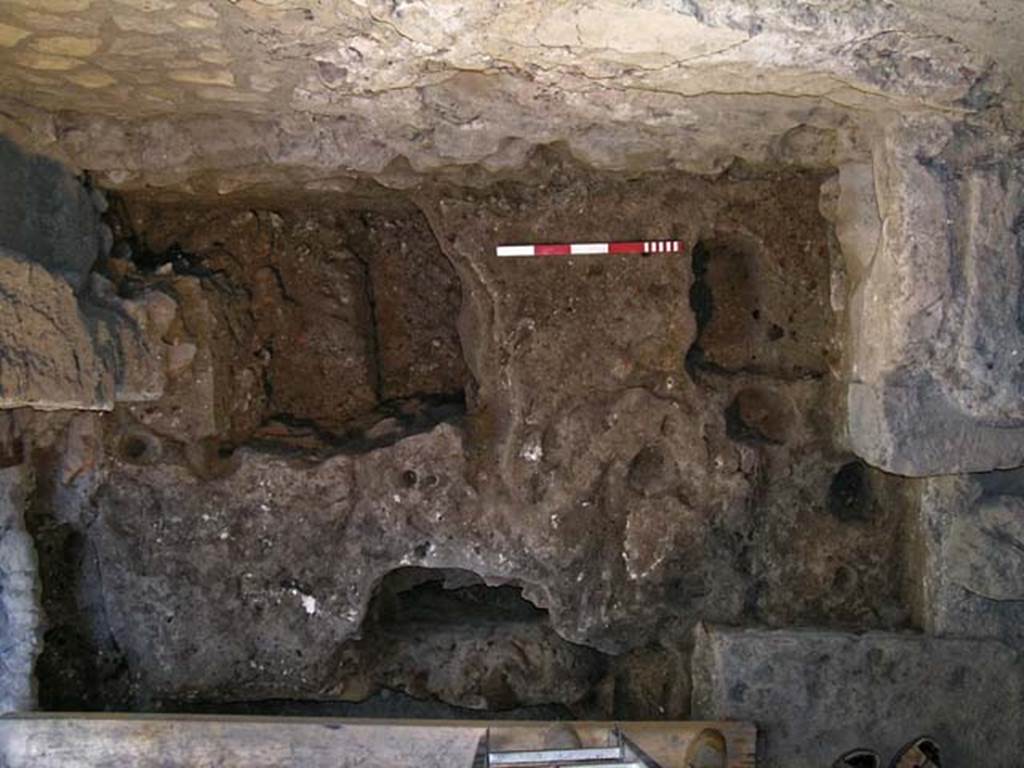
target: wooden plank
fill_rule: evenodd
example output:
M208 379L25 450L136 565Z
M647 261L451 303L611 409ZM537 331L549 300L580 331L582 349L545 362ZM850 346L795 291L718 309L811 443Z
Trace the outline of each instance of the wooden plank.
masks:
M703 742L705 755L721 754L721 759L707 764L709 768L754 768L755 726L743 723L641 722L637 723L437 721L367 720L206 716L96 715L26 713L0 718L0 766L7 768L108 768L115 765L142 768L386 768L471 768L481 738L490 730L490 742L493 749L543 748L554 728L564 733L570 728L584 745L605 743L611 728L618 725L631 739L666 768L688 768Z

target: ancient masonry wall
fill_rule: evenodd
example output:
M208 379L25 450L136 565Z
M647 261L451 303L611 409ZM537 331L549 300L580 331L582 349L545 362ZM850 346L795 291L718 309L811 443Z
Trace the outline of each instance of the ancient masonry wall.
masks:
M949 737L951 764L967 764L984 749L988 766L1011 765L1024 752L1021 668L1024 573L1020 560L1024 482L1017 467L1024 463L1024 341L1020 318L1024 165L997 137L964 132L944 119L896 119L878 136L870 162L843 165L823 193L822 211L833 223L845 262L845 289L837 292L843 319L846 438L851 449L873 467L911 478L914 511L906 554L919 634L697 628L692 666L694 718L751 718L766 727L766 767L821 764L846 737L877 729L882 748L894 748L904 735L924 730ZM151 288L125 299L90 268L111 247L112 237L100 220L105 199L59 166L1 142L0 198L22 203L4 210L0 228L0 432L43 442L59 431L67 486L64 514L84 514L74 493L94 427L72 415L202 395L216 374L192 376L185 391L174 388L182 370L200 372L204 354L201 319L183 318L172 293ZM350 509L345 525L372 538L403 530L409 541L424 526L471 527L475 509L510 502L483 496L464 479L488 464L466 454L464 432L446 421L414 433L371 441L368 452L300 466L256 452L244 453L234 474L210 491L216 499L249 496L250 505L307 504L310 518L329 530L331 503ZM41 644L36 567L23 517L34 490L31 470L12 442L0 445L0 710L31 709L33 662ZM628 645L618 606L609 603L603 615L583 614L577 605L561 606L559 632L616 652ZM442 537L417 543L415 563L492 572L503 545L468 553ZM376 574L366 573L359 594L332 613L332 624L315 631L344 634L360 623ZM636 391L613 408L620 419L656 418L672 427L674 416L656 397ZM123 519L100 543L112 557L151 556L133 549L132 519ZM496 286L459 259L458 247L447 243L461 278L484 284L463 308L464 318L491 310L471 304ZM132 509L132 479L167 469L132 469L106 491L112 509ZM161 636L135 637L134 648L151 648L152 658L138 659L158 676L172 669ZM593 440L587 414L575 414L563 429L563 452ZM423 206L436 229L444 230L458 202ZM465 349L468 367L479 377L493 362L484 347ZM658 567L657 542L639 541L636 567ZM230 535L260 541L270 518L256 518ZM527 407L514 393L484 391L473 395L505 402L512 413ZM127 637L147 629L116 613L111 619ZM496 464L514 475L521 457L511 448ZM188 495L188 476L166 482L171 494ZM538 587L537 601L557 608L559 595ZM925 707L878 707L879 696L888 703L928 700ZM538 440L522 429L514 434L524 450ZM401 494L394 494L390 478L411 477ZM514 578L519 564L507 562L501 575ZM384 544L379 559L402 559ZM56 422L40 422L37 412L54 412ZM148 448L144 443L128 450L137 460ZM679 327L680 339L695 330Z

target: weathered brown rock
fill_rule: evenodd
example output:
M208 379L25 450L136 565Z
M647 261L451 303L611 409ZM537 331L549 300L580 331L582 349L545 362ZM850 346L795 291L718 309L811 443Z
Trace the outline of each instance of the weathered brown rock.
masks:
M0 407L9 408L28 406L47 410L66 409L111 409L115 395L114 372L98 346L88 318L81 312L78 302L69 284L40 266L8 252L0 251L0 287L3 297L0 307L0 349L4 350L0 368Z
M118 223L121 236L138 240L139 259L152 267L163 264L153 275L135 274L121 279L176 295L184 318L166 333L170 383L165 397L132 409L137 419L157 433L186 443L213 438L242 441L268 419L329 432L343 432L383 402L418 397L460 400L466 376L455 325L460 297L459 283L419 212L398 215L360 210L286 209L279 213L228 208L200 213L190 209L165 210L141 203L130 205L130 215Z
M85 300L79 301L66 281L24 257L0 250L0 290L5 298L0 307L0 348L4 352L0 366L0 407L13 408L26 406L42 410L111 410L115 401L130 402L156 399L162 394L165 380L163 349L159 324L152 322L146 312L147 301L160 301L150 294L135 300L124 300L116 296L109 285L95 281Z
M383 400L429 395L458 396L465 388L467 375L456 324L462 301L460 282L422 214L414 209L395 215L366 212L348 214L341 222L352 250L365 265L368 296L372 303L376 365L378 369L380 396Z

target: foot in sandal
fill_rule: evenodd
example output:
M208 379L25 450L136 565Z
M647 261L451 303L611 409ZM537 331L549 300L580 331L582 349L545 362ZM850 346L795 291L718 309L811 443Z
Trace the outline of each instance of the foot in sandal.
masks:
M924 736L916 739L899 751L890 764L890 768L941 768L939 749L934 739Z
M832 768L880 768L881 762L878 754L870 750L862 749L856 749L847 752L842 755L833 763Z

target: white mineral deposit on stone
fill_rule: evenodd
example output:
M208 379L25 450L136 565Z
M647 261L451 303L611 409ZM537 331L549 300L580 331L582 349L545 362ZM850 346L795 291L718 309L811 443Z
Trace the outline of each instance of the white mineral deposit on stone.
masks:
M305 612L309 615L314 615L317 610L317 602L316 598L310 595L302 594L300 599Z
M520 453L521 457L531 462L539 462L543 456L543 450L539 437L533 436L523 445Z

